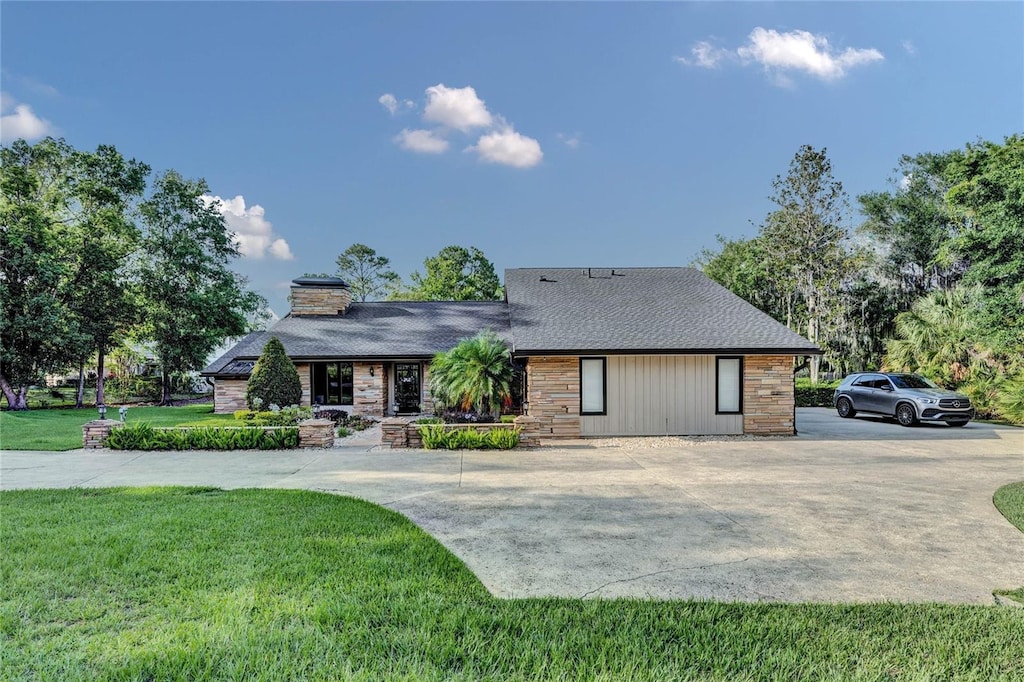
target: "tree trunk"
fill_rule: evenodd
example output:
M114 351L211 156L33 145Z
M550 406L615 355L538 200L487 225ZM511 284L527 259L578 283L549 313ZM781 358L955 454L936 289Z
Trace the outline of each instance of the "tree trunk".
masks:
M75 408L79 409L83 407L84 399L85 377L84 362L83 360L79 365L78 378L76 388L76 399Z
M808 316L808 340L816 344L818 340L818 327L819 323L816 302L816 294L811 294L807 296ZM816 355L811 356L810 367L810 376L812 384L817 384L819 379L820 362L821 356Z
M0 389L7 400L9 410L14 411L23 411L28 410L27 402L26 398L27 394L27 387L21 387L17 392L10 385L5 376L0 373Z
M169 374L166 370L162 370L161 391L161 400L159 404L162 406L169 406L172 404L171 393L170 378Z
M101 345L98 350L96 389L96 405L105 404L105 383L104 374L105 356L104 349Z

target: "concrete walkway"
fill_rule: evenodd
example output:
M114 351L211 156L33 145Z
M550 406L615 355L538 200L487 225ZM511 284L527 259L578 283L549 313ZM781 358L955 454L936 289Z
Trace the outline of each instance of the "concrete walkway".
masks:
M754 601L925 601L993 603L992 589L1024 586L1024 535L1003 519L990 501L998 486L1024 478L1024 430L973 423L960 430L937 426L908 429L876 419L841 420L829 409L798 410L799 437L779 439L657 439L601 448L581 443L532 451L462 453L371 450L366 445L316 451L221 453L5 452L0 455L0 485L3 489L82 486L199 485L311 489L362 497L402 512L460 556L494 594L505 597L553 595L568 596L691 598Z

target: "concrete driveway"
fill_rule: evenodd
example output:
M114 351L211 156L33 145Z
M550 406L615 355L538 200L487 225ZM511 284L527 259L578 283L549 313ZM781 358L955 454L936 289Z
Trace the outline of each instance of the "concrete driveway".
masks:
M53 453L4 452L0 464L0 488L144 485L303 488L352 495L381 503L406 515L459 555L493 593L502 597L557 596L693 598L752 601L922 601L993 603L992 589L1024 586L1024 535L1004 520L991 503L992 492L1003 484L1024 479L1024 430L973 423L959 430L937 425L908 428L875 419L842 420L826 409L800 409L797 438L656 439L597 447L582 443L513 453L376 451L355 447L325 451L258 453L119 453L108 451Z

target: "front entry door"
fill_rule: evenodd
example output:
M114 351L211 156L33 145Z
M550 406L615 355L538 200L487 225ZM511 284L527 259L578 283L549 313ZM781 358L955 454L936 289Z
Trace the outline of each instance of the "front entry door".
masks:
M399 413L418 413L420 409L420 395L421 391L420 380L420 363L395 363L395 403L397 404Z

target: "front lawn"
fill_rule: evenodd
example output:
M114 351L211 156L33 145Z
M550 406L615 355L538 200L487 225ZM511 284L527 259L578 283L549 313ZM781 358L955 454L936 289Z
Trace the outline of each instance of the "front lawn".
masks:
M735 604L671 601L548 599L493 599L460 561L401 515L366 502L313 492L192 488L53 490L0 493L0 669L6 679L116 680L289 679L519 679L692 680L899 679L1016 680L1024 678L1024 614L1021 610L986 606L909 605Z
M99 418L95 408L61 409L33 410L22 412L0 412L0 450L30 450L63 451L82 447L82 424ZM216 422L224 419L225 415L213 415L213 404L199 404L180 407L129 407L127 422L148 422L155 426L175 426L185 423ZM107 414L108 419L118 419L117 407L110 407Z
M996 507L1010 523L1024 533L1024 481L1003 486L997 490L993 496L993 501ZM1011 597L1016 601L1024 604L1024 587L1013 590L1000 590L999 594Z

